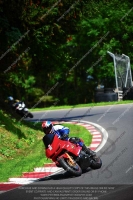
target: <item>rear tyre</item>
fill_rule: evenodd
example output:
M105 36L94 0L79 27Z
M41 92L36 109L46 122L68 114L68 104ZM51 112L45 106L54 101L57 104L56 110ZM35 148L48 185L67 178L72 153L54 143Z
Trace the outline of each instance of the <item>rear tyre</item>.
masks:
M101 168L102 164L102 162L100 158L98 157L94 158L93 157L92 163L90 167L93 169L97 169Z
M61 165L63 169L67 171L71 174L75 176L80 176L82 174L82 170L78 164L76 162L74 165L70 165L67 161L68 160L64 160L64 158L60 158L62 159L58 160L59 164Z

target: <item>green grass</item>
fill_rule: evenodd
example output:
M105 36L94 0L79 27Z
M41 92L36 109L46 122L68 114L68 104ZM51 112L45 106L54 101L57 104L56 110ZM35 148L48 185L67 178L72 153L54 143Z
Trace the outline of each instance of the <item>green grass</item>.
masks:
M83 139L86 146L89 146L92 140L92 136L89 132L88 134L88 130L83 127L79 125L70 124L66 123L62 124L70 129L70 135L68 136L73 137L78 137Z
M39 108L29 109L31 112L38 111L50 110L65 109L73 108L86 107L99 106L114 105L126 104L133 103L133 100L125 100L123 101L106 102L94 103L83 104L73 105L56 106L52 105L49 107Z
M39 122L37 123L20 121L13 118L9 115L6 114L1 111L0 112L0 170L1 168L0 177L0 182L7 181L8 181L8 178L15 177L20 177L22 174L22 172L29 172L34 170L34 167L40 167L44 165L44 163L48 163L52 162L51 160L46 158L43 144L42 139L43 135L44 135L41 129L41 123ZM81 137L84 141L87 146L91 143L92 137L85 128L78 125L70 124L62 124L70 128L70 137L74 136Z

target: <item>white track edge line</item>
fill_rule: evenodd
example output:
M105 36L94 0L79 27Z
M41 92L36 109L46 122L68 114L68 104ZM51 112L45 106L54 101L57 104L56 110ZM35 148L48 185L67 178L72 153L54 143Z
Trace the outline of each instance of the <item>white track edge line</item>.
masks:
M101 143L95 151L96 152L100 151L106 143L108 138L108 132L101 126L95 123L89 121L85 121L81 120L80 122L82 123L86 123L91 124L98 128L99 130L100 128L101 133L102 131L103 137L102 142ZM74 121L80 121L78 120L71 120Z

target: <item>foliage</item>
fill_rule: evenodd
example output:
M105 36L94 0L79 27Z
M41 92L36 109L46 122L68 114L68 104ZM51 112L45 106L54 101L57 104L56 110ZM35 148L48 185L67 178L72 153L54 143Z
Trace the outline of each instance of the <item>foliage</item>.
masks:
M12 0L10 4L5 0L0 3L0 23L1 27L0 32L0 42L1 46L0 55L1 57L0 61L1 65L0 72L1 101L1 107L2 109L4 100L9 94L18 99L22 99L29 103L31 107L58 82L58 86L53 89L47 96L52 96L53 101L43 104L39 106L48 106L53 103L56 99L60 99L59 105L68 104L74 104L85 103L94 101L94 89L100 81L107 87L115 87L113 61L111 57L107 54L107 50L119 54L123 53L129 56L132 62L133 57L132 52L133 49L132 34L133 29L132 24L133 11L132 13L132 4L131 0L125 1L114 0L110 2L105 0L89 1L84 0L72 1L63 0L58 1L52 0L27 0L23 2ZM88 75L93 75L94 81L87 81Z

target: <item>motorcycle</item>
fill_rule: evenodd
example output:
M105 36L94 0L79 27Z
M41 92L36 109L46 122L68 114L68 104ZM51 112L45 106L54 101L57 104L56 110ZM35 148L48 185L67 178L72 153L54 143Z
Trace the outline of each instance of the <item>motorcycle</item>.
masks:
M21 117L28 118L28 117L33 118L33 114L30 112L29 112L28 108L25 107L20 110L19 108L16 108L16 113L20 115Z
M75 176L79 176L81 175L83 170L85 170L90 167L92 169L97 169L101 168L102 164L102 162L100 158L98 157L96 157L86 154L79 145L70 142L68 141L70 140L66 141L59 139L57 135L51 134L47 134L43 137L43 141L46 148L45 151L47 158L49 158L54 162L55 162L58 167L62 167L65 171L67 171L71 174Z
M34 117L32 113L30 112L29 111L27 107L26 109L26 106L24 102L17 100L14 101L13 97L9 97L7 101L6 99L5 101L7 104L10 112L12 112L12 111L16 113L22 117L25 118L29 118L27 117L33 118Z
M20 101L21 102L16 102L12 104L11 105L12 109L19 115L24 118L29 118L27 117L33 118L33 114L29 112L28 107L27 109L25 103Z

